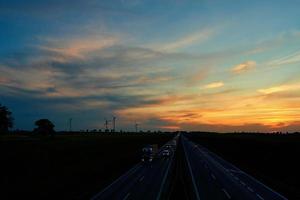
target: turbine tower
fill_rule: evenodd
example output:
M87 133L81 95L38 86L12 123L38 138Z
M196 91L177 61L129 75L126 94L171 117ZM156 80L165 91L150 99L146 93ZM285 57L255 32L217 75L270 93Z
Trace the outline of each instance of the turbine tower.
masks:
M116 124L116 118L117 117L113 116L113 132L115 132Z
M135 126L136 134L138 131L138 126L139 124L135 122Z
M105 132L109 132L108 125L109 125L109 121L105 118L105 124L104 122L105 128Z

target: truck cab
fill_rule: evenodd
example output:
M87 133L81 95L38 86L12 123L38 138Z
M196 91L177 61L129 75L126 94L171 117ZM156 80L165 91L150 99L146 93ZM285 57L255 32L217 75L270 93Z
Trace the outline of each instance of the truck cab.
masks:
M156 154L157 150L157 145L149 145L145 146L142 150L142 156L141 161L144 162L152 162Z

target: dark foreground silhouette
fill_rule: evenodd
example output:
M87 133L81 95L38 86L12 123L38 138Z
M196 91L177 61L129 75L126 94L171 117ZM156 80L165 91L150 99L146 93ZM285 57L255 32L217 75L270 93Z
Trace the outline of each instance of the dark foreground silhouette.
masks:
M65 134L59 133L54 137L46 137L42 135L20 134L15 133L10 135L0 135L0 152L3 173L0 182L2 189L0 199L30 198L35 199L88 199L113 181L129 169L140 160L140 151L147 144L157 144L162 145L172 138L174 134L143 133L103 134ZM194 133L186 134L188 138L210 149L248 173L290 199L299 199L299 193L300 189L298 181L299 173L299 165L296 160L300 152L300 135L270 135L248 134L232 134ZM179 197L183 194L181 179L175 181L172 197Z

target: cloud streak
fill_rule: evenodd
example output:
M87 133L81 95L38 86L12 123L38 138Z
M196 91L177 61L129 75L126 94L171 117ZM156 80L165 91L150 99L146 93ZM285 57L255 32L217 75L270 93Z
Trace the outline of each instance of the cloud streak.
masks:
M290 91L288 92L300 90L300 83L295 83L297 84L287 84L276 86L275 86L268 88L260 89L257 91L263 94L271 94L285 92Z
M206 89L212 89L219 88L224 86L224 83L221 81L217 82L215 82L208 84L203 87Z
M280 57L282 58L275 59L269 62L268 65L271 66L278 66L291 64L295 63L299 63L300 61L300 51L296 51L296 52L290 54L286 56Z
M254 61L246 61L244 62L239 64L234 66L235 67L232 67L231 71L236 74L239 74L244 73L253 69L256 67L256 62Z
M202 30L191 34L189 34L177 39L172 42L166 43L158 46L157 48L162 51L173 51L178 50L182 48L189 47L187 46L198 44L208 40L209 39L216 34L216 30L211 28L206 28Z
M47 46L40 46L39 49L47 51L52 52L58 55L62 58L71 58L84 59L86 55L87 54L97 50L98 51L115 45L120 41L119 38L114 37L92 36L85 36L84 38L78 39L73 39L68 41L62 40L64 41L56 40L48 40L48 42Z

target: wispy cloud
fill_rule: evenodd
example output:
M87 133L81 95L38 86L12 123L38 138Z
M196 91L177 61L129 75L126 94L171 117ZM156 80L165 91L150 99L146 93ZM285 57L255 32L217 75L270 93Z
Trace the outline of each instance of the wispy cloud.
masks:
M224 86L224 83L220 81L219 82L215 82L208 84L203 87L206 89L210 89L219 88Z
M209 39L214 35L216 34L216 30L211 28L207 28L200 31L190 34L186 35L171 42L159 45L158 48L159 50L166 51L172 51L186 47L194 44L198 44L205 41Z
M211 71L211 67L204 67L197 71L187 76L186 77L185 79L187 86L192 86L196 85L201 81L205 79L209 76L209 72Z
M236 74L238 74L246 72L255 68L256 66L256 62L254 61L246 61L244 62L239 64L234 66L235 67L232 67L231 71Z
M161 61L158 65L157 61L168 59L172 59L175 55L166 54L147 48L123 45L119 37L106 36L89 36L78 37L71 39L50 39L42 40L43 44L36 46L32 45L26 54L13 56L8 59L1 60L0 67L0 90L5 96L26 99L43 102L53 100L53 102L48 102L47 107L56 109L62 112L69 110L77 110L102 109L103 114L116 112L118 109L127 107L156 104L158 100L154 98L157 92L154 88L161 88L173 79L169 66L161 66ZM142 92L147 87L146 94Z
M291 64L296 63L300 63L300 51L296 51L296 52L290 54L273 60L268 63L266 63L270 66L275 66Z
M300 90L300 83L295 83L297 84L287 84L276 86L271 87L262 89L259 89L258 92L265 94L270 94L282 92L291 91Z
M62 40L46 39L47 44L43 46L39 46L40 49L43 50L55 53L58 55L62 58L71 58L84 59L86 54L90 52L102 50L102 49L110 47L117 44L120 40L119 38L110 36L105 36L96 35L92 36L85 36L78 38L67 40Z

